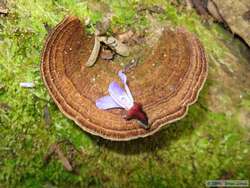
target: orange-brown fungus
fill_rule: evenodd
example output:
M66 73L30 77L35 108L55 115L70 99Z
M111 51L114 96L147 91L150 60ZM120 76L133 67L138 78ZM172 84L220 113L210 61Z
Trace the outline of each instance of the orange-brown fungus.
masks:
M48 37L42 54L41 73L46 86L51 96L61 111L69 118L76 122L83 130L110 140L128 140L150 135L158 131L161 127L184 117L188 109L188 106L196 101L198 94L204 83L207 75L207 65L203 48L201 44L195 36L183 29L179 29L176 31L165 30L162 35L157 45L143 64L138 66L127 74L129 85L135 101L140 102L148 116L150 125L150 129L146 130L142 128L133 120L128 122L122 118L122 110L117 109L104 111L96 108L95 103L96 99L108 94L107 89L110 82L114 80L119 82L117 74L121 68L118 64L108 63L99 59L95 66L91 68L84 67L89 57L94 44L94 39L86 36L82 25L78 18L74 17L67 17L54 29Z

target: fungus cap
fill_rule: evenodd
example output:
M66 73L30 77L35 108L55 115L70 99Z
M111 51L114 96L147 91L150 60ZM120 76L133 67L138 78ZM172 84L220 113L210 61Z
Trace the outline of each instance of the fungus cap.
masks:
M118 81L117 74L121 67L117 64L103 62L99 59L93 68L86 67L85 64L89 57L94 44L94 38L85 35L83 26L78 18L69 16L56 26L54 30L48 36L43 50L41 66L41 73L45 84L52 98L59 108L61 112L71 119L80 127L84 130L92 134L100 136L107 139L120 141L133 139L146 136L151 135L167 124L178 120L184 117L187 112L189 106L195 102L207 76L207 64L204 51L202 46L198 39L192 34L181 28L174 31L165 29L157 45L148 56L143 63L127 74L130 88L133 94L134 100L143 104L143 109L147 113L150 125L150 129L145 130L139 126L135 120L127 121L122 118L122 110L116 109L104 111L96 108L95 103L96 99L108 94L107 89L110 82L114 80Z

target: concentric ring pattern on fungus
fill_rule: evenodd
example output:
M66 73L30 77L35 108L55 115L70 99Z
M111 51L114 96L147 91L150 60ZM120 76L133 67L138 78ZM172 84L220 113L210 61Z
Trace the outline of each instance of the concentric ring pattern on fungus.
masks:
M59 108L61 112L71 119L80 127L91 134L98 135L104 138L117 141L128 140L151 135L167 124L178 120L184 117L187 112L189 106L195 102L207 76L207 64L204 51L202 46L198 39L192 34L183 29L178 29L175 31L165 29L162 34L158 43L142 64L138 65L135 69L127 73L130 88L136 102L140 102L148 116L150 125L150 129L146 130L140 127L135 120L127 121L122 118L123 111L118 109L108 110L100 110L96 108L95 103L96 99L108 94L107 88L110 82L114 80L120 82L116 73L121 69L120 64L103 62L99 59L93 68L89 68L84 66L89 57L94 44L94 39L85 35L83 26L79 19L75 17L69 16L56 26L47 38L42 55L41 70L42 77L47 88L51 96Z

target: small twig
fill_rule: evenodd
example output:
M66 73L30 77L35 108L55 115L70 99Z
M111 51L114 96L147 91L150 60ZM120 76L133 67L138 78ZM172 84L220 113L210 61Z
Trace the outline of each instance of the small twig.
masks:
M62 164L67 171L72 171L73 169L70 163L67 158L66 158L58 146L55 151L57 154Z
M0 109L5 110L3 111L7 111L11 110L11 107L6 103L0 103Z
M45 164L47 164L50 160L53 154L56 154L58 157L60 161L66 170L72 172L73 170L73 168L69 160L64 154L60 148L61 143L62 144L66 144L72 146L74 150L81 154L82 154L82 152L75 148L75 146L68 140L62 140L60 141L59 141L53 144L49 147L49 150L47 154L45 155L44 160Z
M51 118L48 107L48 104L46 104L44 108L44 116L46 127L49 128L51 123Z
M123 70L124 73L128 73L130 71L138 65L139 59L133 59L126 65L125 66Z
M47 103L51 103L52 102L48 100L41 97L37 96L38 95L33 92L31 92L31 93L35 99L37 99Z

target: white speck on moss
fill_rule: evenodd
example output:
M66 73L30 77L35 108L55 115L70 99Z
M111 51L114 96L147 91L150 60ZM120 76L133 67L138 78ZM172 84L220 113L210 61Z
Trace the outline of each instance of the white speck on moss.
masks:
M35 86L34 83L30 82L21 82L20 85L20 87L27 88L33 88Z

